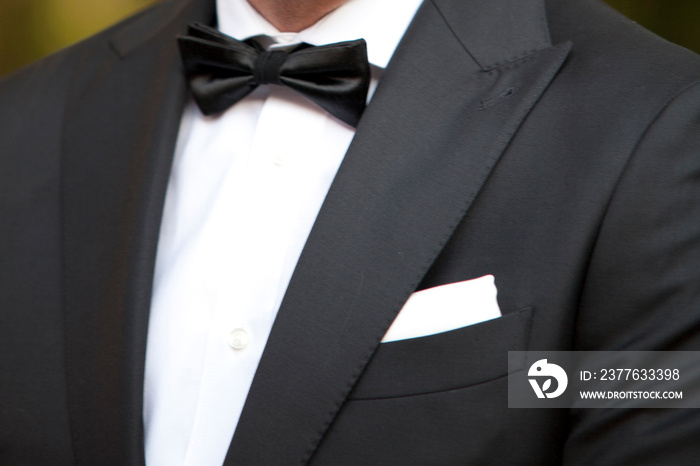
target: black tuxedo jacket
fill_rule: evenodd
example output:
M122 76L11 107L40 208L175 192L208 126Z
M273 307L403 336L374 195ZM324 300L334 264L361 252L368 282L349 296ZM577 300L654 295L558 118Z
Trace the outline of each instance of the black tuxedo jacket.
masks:
M690 410L597 410L507 409L507 350L700 350L700 61L696 55L657 38L593 0L426 0L390 63L326 199L289 286L229 450L226 465L441 465L445 464L544 465L696 464L700 455L700 413ZM142 394L145 346L155 252L164 197L177 130L187 93L175 39L191 21L213 22L213 1L169 0L119 25L0 82L0 463L4 465L143 465ZM503 318L430 337L380 344L384 332L412 291L493 273Z

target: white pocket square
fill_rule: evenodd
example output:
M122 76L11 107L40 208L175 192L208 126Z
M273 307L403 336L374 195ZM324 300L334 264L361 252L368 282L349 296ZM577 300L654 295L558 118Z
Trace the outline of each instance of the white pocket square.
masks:
M397 316L381 342L388 342L432 335L472 325L502 316L497 301L497 291L493 274L478 278L439 286L423 290L412 294Z

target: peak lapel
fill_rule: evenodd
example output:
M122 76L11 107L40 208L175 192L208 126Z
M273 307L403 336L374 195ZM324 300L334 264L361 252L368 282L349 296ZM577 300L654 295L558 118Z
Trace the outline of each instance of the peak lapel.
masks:
M67 378L71 425L78 465L143 465L142 392L145 345L153 268L163 200L186 90L175 39L190 20L206 21L213 17L212 6L186 2L178 5L165 3L116 30L108 43L93 40L76 68L72 94L69 98L62 164L62 202Z
M490 2L442 2L439 8L430 1L424 4L395 54L361 123L312 231L285 296L246 403L225 464L300 464L308 461L398 311L417 285L469 207L515 132L563 62L568 52L568 44L552 48L538 22L527 35L529 54L512 44L487 50L488 40L480 37L473 49L469 49L469 34L462 34L461 26L446 19L458 5ZM483 21L506 23L501 12L485 11ZM495 65L509 58L512 64ZM539 0L526 3L541 5Z

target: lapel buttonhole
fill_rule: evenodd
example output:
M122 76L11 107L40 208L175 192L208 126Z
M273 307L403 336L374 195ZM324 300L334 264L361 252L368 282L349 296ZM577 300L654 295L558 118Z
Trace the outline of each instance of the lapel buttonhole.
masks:
M502 102L502 101L510 99L515 93L517 89L510 87L498 96L481 102L479 109L479 111L482 111L492 107Z

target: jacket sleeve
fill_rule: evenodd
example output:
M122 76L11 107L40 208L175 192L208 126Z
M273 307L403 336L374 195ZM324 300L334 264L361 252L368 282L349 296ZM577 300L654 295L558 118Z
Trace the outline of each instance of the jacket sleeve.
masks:
M700 351L700 82L687 88L665 106L645 131L619 180L603 221L587 273L576 328L576 350ZM670 409L582 409L572 411L571 432L565 450L565 464L572 465L696 465L700 454L700 410Z

